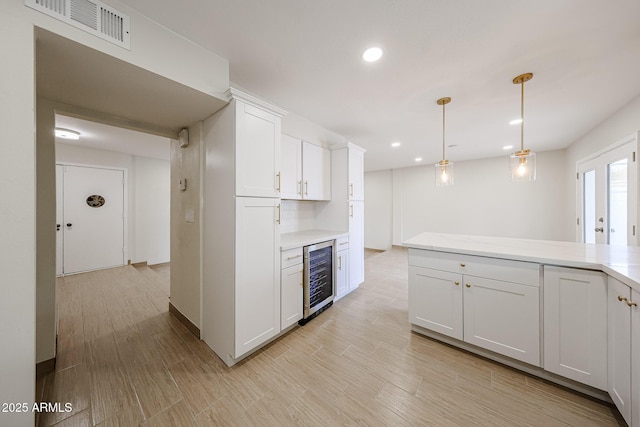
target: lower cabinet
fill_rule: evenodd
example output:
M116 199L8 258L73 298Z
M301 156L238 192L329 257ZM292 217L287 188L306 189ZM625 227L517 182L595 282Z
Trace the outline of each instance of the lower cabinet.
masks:
M544 366L545 370L602 390L607 390L607 349L604 344L607 340L607 277L604 273L597 271L549 266L544 266Z
M297 323L303 316L303 264L301 263L281 270L281 329L283 330Z
M463 255L436 253L429 251L410 249L409 256L409 319L412 324L536 366L540 366L539 268L537 264Z
M631 347L631 358L632 362L631 369L632 374L631 387L632 406L631 410L632 414L632 427L640 427L640 292L633 290L631 293Z
M609 288L608 297L608 310L609 378L608 391L611 398L626 422L631 426L640 426L640 413L638 413L638 401L640 397L638 390L637 368L639 364L640 354L633 354L638 351L639 319L638 304L640 304L640 296L638 292L632 292L631 288L610 276L608 283Z
M338 250L336 256L336 279L335 298L336 300L347 294L350 290L349 271L349 252L348 247L341 250L338 246Z

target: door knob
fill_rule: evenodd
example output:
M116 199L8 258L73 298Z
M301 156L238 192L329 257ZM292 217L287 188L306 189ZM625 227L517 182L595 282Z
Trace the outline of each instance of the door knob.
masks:
M72 225L72 223L67 223L66 225L67 227L71 227Z
M604 231L603 227L601 227L593 229L596 231L594 232L604 232Z

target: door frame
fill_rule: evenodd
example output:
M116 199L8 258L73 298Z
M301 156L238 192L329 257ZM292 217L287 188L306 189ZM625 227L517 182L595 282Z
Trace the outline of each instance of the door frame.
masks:
M124 180L123 185L123 227L124 265L130 264L129 251L129 185L128 168L117 166L99 165L65 161L56 161L54 164L64 166L70 166L100 169L104 169L122 171ZM63 274L56 277L63 277L67 275L64 271L64 266L63 269ZM57 197L56 199L56 205L58 202ZM64 253L64 245L63 247L63 255ZM56 258L58 255L56 250L56 252ZM73 275L77 273L69 273ZM56 187L58 184L56 181Z
M583 182L581 170L586 164L593 163L601 157L619 150L621 151L628 146L628 150L633 152L632 160L628 166L628 182L635 186L635 191L631 193L628 202L627 215L630 234L627 240L629 245L633 246L637 246L639 241L638 236L640 232L637 227L638 223L638 206L640 186L638 182L638 166L637 157L640 132L635 132L592 154L577 161L575 170L576 176L576 242L583 242L583 196L582 192ZM607 218L607 224L609 224L609 218Z

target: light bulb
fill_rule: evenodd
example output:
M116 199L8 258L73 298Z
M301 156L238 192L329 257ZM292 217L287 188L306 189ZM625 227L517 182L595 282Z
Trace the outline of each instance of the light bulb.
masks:
M446 168L442 168L441 179L441 180L443 183L447 182L448 177L446 172Z
M527 171L526 168L525 163L521 162L519 166L517 171L519 176L521 176L521 177L525 175Z

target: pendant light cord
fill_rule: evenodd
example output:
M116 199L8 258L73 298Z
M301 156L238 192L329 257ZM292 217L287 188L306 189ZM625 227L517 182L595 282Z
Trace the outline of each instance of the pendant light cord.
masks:
M443 109L443 134L442 153L442 157L443 161L446 159L445 154L445 105L447 104L443 103L442 105Z

